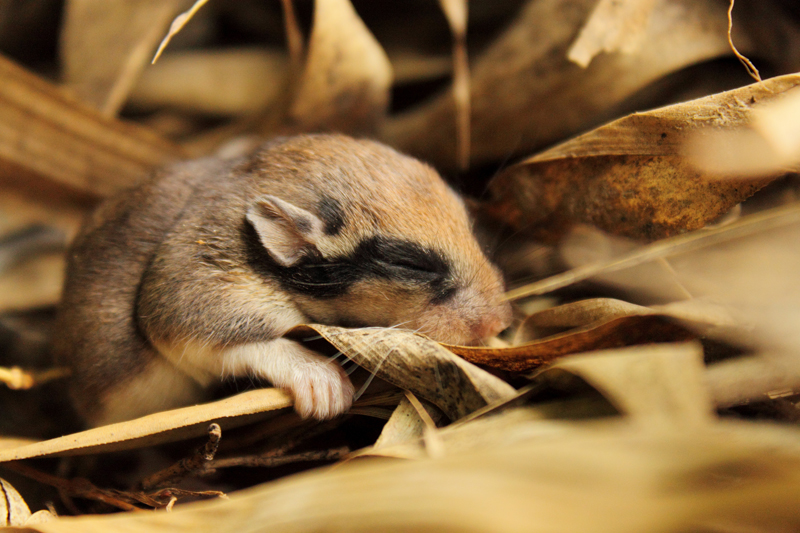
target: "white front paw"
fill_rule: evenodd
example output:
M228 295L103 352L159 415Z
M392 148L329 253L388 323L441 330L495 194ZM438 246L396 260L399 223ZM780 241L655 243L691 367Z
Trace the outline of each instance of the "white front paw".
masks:
M279 338L271 341L239 345L226 348L217 359L222 363L223 375L244 376L252 376L268 380L275 386L286 390L294 397L295 409L304 418L312 417L320 420L333 418L347 411L353 403L354 388L347 375L337 363L307 348L298 342L283 338Z
M353 403L354 388L349 378L340 366L336 362L323 360L318 363L306 365L298 365L289 380L284 386L293 395L295 409L301 417L306 418L312 417L321 420L331 419L347 411Z

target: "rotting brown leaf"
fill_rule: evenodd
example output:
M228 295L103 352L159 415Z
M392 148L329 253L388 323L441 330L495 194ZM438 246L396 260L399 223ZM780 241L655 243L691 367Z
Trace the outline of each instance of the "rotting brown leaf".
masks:
M622 118L530 158L510 168L495 179L490 186L498 200L493 210L515 227L559 232L575 223L590 223L612 234L652 240L700 228L719 217L775 178L778 174L752 181L719 181L695 169L683 157L684 145L699 131L737 128L753 119L753 111L760 103L792 90L800 83L800 75L788 75L696 100Z
M103 196L132 185L147 176L153 168L182 157L182 149L146 129L130 123L105 118L95 111L71 99L60 89L0 56L0 135L0 167L7 182L16 181L33 188L39 182L48 180L94 196Z
M280 390L268 388L250 391L218 401L156 413L137 419L91 429L85 431L15 448L0 449L0 462L48 456L83 455L140 448L206 435L209 422L217 422L224 430L254 422L269 417L271 412L292 406L291 398Z
M301 131L334 130L352 133L365 133L374 131L386 114L392 77L391 65L383 49L358 16L349 0L316 0L313 25L309 41L305 69L302 75L289 111L289 117Z
M730 54L727 39L725 6L710 0L658 0L638 51L630 54L610 54L597 57L588 68L582 69L567 58L567 51L595 5L596 0L582 0L565 3L561 0L534 0L527 3L514 22L476 61L471 71L471 156L473 165L505 160L511 155L526 153L574 134L619 115L619 108L629 96L666 74L699 62ZM445 94L432 101L389 121L381 133L383 140L446 169L456 167L454 105L450 94ZM746 40L742 39L742 49L747 51Z
M131 89L144 68L149 62L154 49L172 19L188 5L188 0L130 0L123 2L108 2L104 0L67 0L66 5L60 47L63 81L81 100L98 109L107 117L115 116L124 103Z
M403 389L408 390L437 406L452 420L456 420L481 407L514 394L514 389L503 381L455 356L439 344L423 336L407 331L388 328L369 328L349 329L315 324L293 328L288 335L299 340L313 338L319 335L348 358L378 377Z

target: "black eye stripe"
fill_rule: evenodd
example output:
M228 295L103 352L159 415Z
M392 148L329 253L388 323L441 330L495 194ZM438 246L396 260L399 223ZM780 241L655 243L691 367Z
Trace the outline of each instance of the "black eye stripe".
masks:
M447 259L435 251L409 241L380 237L375 237L365 240L350 254L331 258L307 257L294 266L286 267L277 264L263 247L253 229L247 224L244 233L249 265L257 272L278 282L284 290L323 299L344 295L353 284L368 279L383 279L415 285L426 285L431 294L431 302L442 303L455 293L455 286L450 278L451 268Z

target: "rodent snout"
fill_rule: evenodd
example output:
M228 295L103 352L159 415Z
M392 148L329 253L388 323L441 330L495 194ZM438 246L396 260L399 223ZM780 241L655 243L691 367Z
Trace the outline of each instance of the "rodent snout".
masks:
M506 304L498 306L498 312L481 317L473 329L476 339L484 339L496 336L510 325L512 318L510 306Z

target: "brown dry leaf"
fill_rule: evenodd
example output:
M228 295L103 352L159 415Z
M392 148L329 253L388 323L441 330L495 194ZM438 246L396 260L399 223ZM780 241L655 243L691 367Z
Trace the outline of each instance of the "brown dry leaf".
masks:
M233 48L221 50L188 51L165 55L154 65L145 71L131 93L129 105L139 109L148 109L166 107L197 113L216 115L237 115L261 111L278 101L282 96L289 74L288 58L284 52L262 48Z
M504 348L479 347L443 345L448 349L472 363L512 372L527 372L570 354L646 343L683 341L696 338L695 334L685 328L670 322L658 316L626 316L603 321L580 328L576 330L515 346Z
M324 130L334 130L353 133L373 132L386 114L392 77L391 65L383 49L358 16L349 0L316 0L313 26L308 46L306 65L289 112L290 119L303 131Z
M603 242L599 243L603 249L597 253L583 254L591 260L585 264L576 264L573 269L527 285L508 291L506 297L510 300L545 294L585 280L613 273L627 272L630 280L634 282L638 290L647 290L646 279L631 275L632 270L652 261L683 253L687 253L742 238L774 230L800 222L800 204L795 203L771 209L744 217L728 225L704 229L666 239L632 249L618 256L610 255ZM651 278L652 284L657 285L662 282L662 277ZM653 292L660 292L656 285ZM619 286L625 286L625 282L620 282Z
M593 422L568 426L544 439L539 431L491 447L424 461L357 461L338 468L294 476L231 495L229 499L186 504L168 513L139 513L65 518L26 529L47 533L131 531L164 532L210 530L220 533L251 531L430 531L543 532L547 531L632 532L731 531L775 531L792 531L800 528L800 513L796 505L800 474L800 433L795 427L731 422L665 431L642 431L642 427L616 422ZM540 421L519 427L534 429Z
M151 62L155 64L168 45L172 38L183 29L183 28L192 18L209 0L196 0L189 10L177 16L172 22L166 35L161 42Z
M372 448L377 449L389 447L396 444L422 438L426 427L425 423L407 397L403 397L384 427ZM444 413L426 401L423 405L435 423L444 419Z
M6 236L33 226L43 226L57 228L64 233L65 241L69 242L77 233L87 211L92 204L77 201L69 195L37 189L30 183L17 183L15 187L7 183L0 177L0 235Z
M22 497L13 486L4 479L0 478L0 527L5 526L20 526L25 524L31 516L30 509Z
M588 68L582 69L567 58L567 51L595 5L596 0L582 0L565 3L561 0L535 0L527 3L512 26L479 57L471 70L471 156L473 164L504 160L514 154L525 153L567 137L618 115L618 106L634 93L666 74L699 62L729 54L725 6L712 0L658 0L638 50L630 54L610 54L597 57ZM453 168L456 163L453 140L456 135L454 120L454 105L450 94L446 94L388 122L381 135L391 144L442 167ZM736 41L742 50L747 51L747 38Z
M437 343L423 336L411 332L388 328L370 328L350 329L319 325L294 327L287 335L300 340L312 338L318 334L348 358L378 377L403 389L407 390L437 406L452 420L456 420L490 403L512 396L515 390L503 381L455 356Z
M720 177L756 177L800 169L800 93L797 87L765 95L761 100L749 102L749 120L712 128L705 128L693 133L685 142L690 161L702 171Z
M650 17L656 6L656 0L600 0L569 50L567 55L570 60L585 68L589 65L593 58L602 52L610 53L614 52L629 53L634 53L641 45L646 32Z
M70 0L66 2L60 49L64 83L83 101L97 108L107 117L115 116L124 103L128 94L144 68L149 62L154 49L172 19L189 4L187 0L129 0L125 2L109 2L105 0Z
M545 231L558 231L575 223L590 223L610 233L651 240L697 229L718 218L777 176L746 182L714 180L691 166L682 155L684 147L696 132L711 128L733 129L748 123L753 119L753 109L800 84L800 75L788 75L692 101L622 118L530 158L510 168L492 182L491 187L499 200L494 210L519 229L538 225Z
M564 358L539 374L538 379L556 381L563 387L564 372L578 377L591 385L622 413L638 424L675 426L679 425L694 426L712 422L712 405L705 383L702 346L696 342L687 344L650 346L596 352Z
M466 43L466 36L468 17L468 6L466 0L440 0L440 5L448 21L453 37L453 96L456 115L457 147L457 159L460 170L465 170L469 167L470 155L470 99L469 70Z
M0 276L0 312L15 311L56 305L60 300L66 266L66 259L63 253L58 253L35 257L15 266Z
M85 431L15 448L0 449L0 462L38 457L53 456L83 455L141 448L206 435L209 422L217 422L225 430L251 423L269 417L271 412L292 406L291 398L279 389L266 388L249 391L218 401L156 413L141 418L91 429Z
M598 298L569 303L534 313L526 318L517 331L513 346L501 348L443 345L472 363L513 372L526 372L570 354L648 343L681 341L696 338L698 334L723 333L738 324L725 308L701 301L691 300L660 306L645 307L614 299Z
M29 188L37 188L39 183L50 181L96 196L102 196L132 185L147 176L151 170L183 155L180 148L145 129L132 124L105 118L95 111L69 98L58 88L0 56L0 170L6 176L5 181L23 183Z

